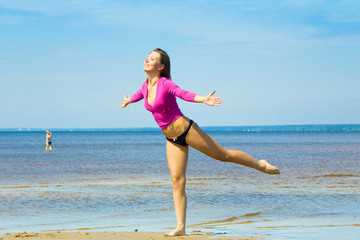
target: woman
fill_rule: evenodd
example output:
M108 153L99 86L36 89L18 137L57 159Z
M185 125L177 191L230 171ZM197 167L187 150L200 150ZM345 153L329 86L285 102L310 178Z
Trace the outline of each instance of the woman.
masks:
M166 149L168 164L171 175L173 186L173 195L177 222L177 226L173 231L164 234L167 236L177 236L186 234L185 228L187 201L185 190L186 182L186 171L188 159L188 145L207 155L215 159L226 162L231 162L247 166L269 174L279 174L279 169L271 165L264 160L259 161L243 152L235 150L226 149L221 146L210 136L206 133L194 122L183 115L180 110L176 102L176 97L191 102L204 103L210 106L218 106L221 102L220 97L213 97L214 91L205 97L183 90L170 80L170 59L166 52L157 48L148 55L144 63L144 70L147 76L146 80L139 91L129 98L126 94L121 106L123 108L130 104L144 99L145 108L152 113L155 119L167 140L166 143Z

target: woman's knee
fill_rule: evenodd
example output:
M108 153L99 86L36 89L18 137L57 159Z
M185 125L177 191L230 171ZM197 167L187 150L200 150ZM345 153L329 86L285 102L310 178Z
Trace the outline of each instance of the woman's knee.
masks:
M225 162L230 162L231 160L231 151L226 149L222 151L220 151L213 156L214 159L219 160Z
M173 186L174 191L183 190L185 190L186 180L187 179L183 176L172 176L172 180Z

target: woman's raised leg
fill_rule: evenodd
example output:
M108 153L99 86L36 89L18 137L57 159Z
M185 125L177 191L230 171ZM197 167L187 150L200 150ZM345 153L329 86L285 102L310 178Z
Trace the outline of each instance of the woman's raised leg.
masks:
M187 201L185 189L186 185L186 171L188 159L188 146L181 146L167 141L166 145L166 149L169 169L170 170L173 186L173 197L174 201L175 211L177 222L177 227L172 231L164 234L167 236L175 236L186 235L185 225L186 223L186 215Z
M224 148L219 144L210 136L205 132L194 122L186 138L186 142L192 147L205 154L215 159L227 162L231 162L239 164L253 168L265 173L270 174L278 174L280 173L278 168L270 164L264 160L259 161L251 156L241 151L235 150L231 150Z

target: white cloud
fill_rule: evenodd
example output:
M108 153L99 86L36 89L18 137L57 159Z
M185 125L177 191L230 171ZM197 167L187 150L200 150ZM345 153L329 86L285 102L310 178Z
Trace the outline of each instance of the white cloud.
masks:
M259 51L281 52L291 50L312 48L318 46L318 42L324 43L325 47L329 41L334 43L337 39L346 40L347 44L353 39L358 40L359 30L345 24L349 22L359 23L360 5L357 1L337 1L333 3L320 0L313 1L305 0L283 1L225 1L218 3L203 1L161 1L155 3L151 1L140 1L87 0L64 0L60 1L52 0L32 0L22 1L0 0L0 5L7 9L34 13L46 18L58 18L70 25L79 25L104 26L112 28L127 29L161 34L165 33L173 36L184 37L199 44L238 43L247 48ZM0 22L7 22L23 21L20 17L9 17ZM341 41L334 44L341 44Z
M78 1L64 0L60 1L54 0L34 0L20 1L4 0L0 0L0 4L5 8L11 10L21 11L28 12L37 13L50 16L59 16L68 14L81 13L85 13L89 8L97 6L93 4L98 4L99 1Z

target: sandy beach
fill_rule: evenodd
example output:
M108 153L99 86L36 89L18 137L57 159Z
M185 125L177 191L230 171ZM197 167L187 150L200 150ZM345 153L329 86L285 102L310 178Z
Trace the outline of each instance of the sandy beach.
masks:
M196 232L190 233L185 236L169 237L165 237L163 233L155 232L77 232L63 233L59 232L53 233L28 233L24 232L22 233L17 233L13 234L7 233L0 237L0 240L15 239L22 240L38 240L55 239L72 240L76 239L78 240L97 239L116 240L114 239L135 240L177 240L204 240L208 239L215 240L262 240L269 239L269 236L267 235L245 236L247 235L230 236L223 234L219 235L219 234L214 235L210 233Z

